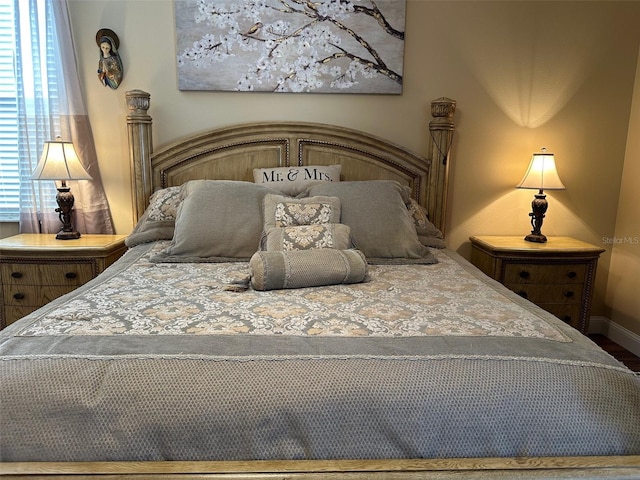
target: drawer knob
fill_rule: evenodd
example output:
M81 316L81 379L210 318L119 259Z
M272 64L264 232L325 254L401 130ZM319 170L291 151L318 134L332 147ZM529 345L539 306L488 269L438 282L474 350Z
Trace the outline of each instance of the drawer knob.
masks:
M13 298L17 300L21 300L25 298L25 295L22 293L15 293L13 296Z
M527 271L520 271L519 274L520 278L524 279L528 279L530 277L530 273Z
M73 272L69 272L65 274L65 277L68 279L73 279L77 277L77 273Z
M566 293L564 294L566 298L572 298L574 296L574 292L572 291L566 291L568 292L564 292Z
M571 271L567 273L567 276L571 279L573 279L577 277L577 273L573 271Z
M20 272L12 272L11 275L12 278L16 278L17 279L22 277L24 275Z
M526 291L521 290L517 292L516 293L523 298L527 299L528 297L528 295Z

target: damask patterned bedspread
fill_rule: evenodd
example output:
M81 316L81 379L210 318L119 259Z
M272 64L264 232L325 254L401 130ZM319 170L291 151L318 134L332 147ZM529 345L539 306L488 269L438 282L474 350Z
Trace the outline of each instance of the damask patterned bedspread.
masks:
M488 336L541 338L558 341L568 341L565 335L536 310L523 308L524 302L514 303L514 296L503 289L491 288L482 277L472 274L450 256L441 252L437 265L370 266L372 281L354 285L338 285L271 292L248 291L238 292L227 290L233 283L246 277L249 273L247 263L210 264L206 263L170 264L150 263L149 259L165 246L161 244L151 249L117 275L65 303L44 311L22 331L19 335L105 335L190 334L199 335L222 334L337 336L345 337L458 336Z
M247 263L205 264L154 264L148 260L163 245L143 245L133 249L100 277L0 332L0 461L207 460L367 458L412 458L640 454L640 379L576 331L486 277L452 251L437 250L438 265L371 265L368 283L265 292L227 290L228 285L247 275Z

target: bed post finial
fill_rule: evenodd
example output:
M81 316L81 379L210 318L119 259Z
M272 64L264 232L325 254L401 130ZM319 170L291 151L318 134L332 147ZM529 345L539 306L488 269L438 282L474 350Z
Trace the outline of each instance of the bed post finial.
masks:
M453 100L446 97L442 97L432 101L431 106L431 113L434 118L434 123L437 119L437 121L442 121L448 119L452 129L453 125L452 119L455 113L456 107L456 101Z
M127 117L127 122L129 141L129 152L132 186L133 220L135 225L147 207L149 198L152 193L151 163L152 141L151 127L152 119L147 113L150 103L150 94L139 89L126 92L127 106L129 110Z
M446 220L446 204L448 184L449 160L449 155L452 143L455 126L453 119L456 108L456 101L445 97L441 97L431 102L431 114L433 118L429 124L429 138L428 157L431 161L431 167L429 173L427 208L430 220L444 233Z
M150 101L150 94L141 90L134 90L126 92L127 105L132 115L136 114L141 115L147 115L147 110L149 109Z

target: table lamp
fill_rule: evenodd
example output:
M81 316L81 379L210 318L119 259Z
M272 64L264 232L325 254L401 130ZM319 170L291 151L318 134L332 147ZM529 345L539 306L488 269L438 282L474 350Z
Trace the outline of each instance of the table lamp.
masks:
M56 239L65 240L80 238L80 233L74 230L72 223L72 210L74 203L74 197L66 183L67 180L88 180L92 179L81 163L72 142L64 142L57 136L55 141L49 141L45 143L42 155L31 177L34 180L49 180L60 181L61 185L57 188L58 192L56 199L59 208L56 209L63 226L56 236Z
M547 242L546 236L541 233L541 229L548 206L544 190L558 190L565 189L565 187L560 179L556 169L554 154L546 152L546 148L542 148L540 153L534 153L527 171L523 179L516 187L520 188L535 189L539 190L532 202L532 211L529 215L533 229L530 234L525 237L526 241L541 243Z

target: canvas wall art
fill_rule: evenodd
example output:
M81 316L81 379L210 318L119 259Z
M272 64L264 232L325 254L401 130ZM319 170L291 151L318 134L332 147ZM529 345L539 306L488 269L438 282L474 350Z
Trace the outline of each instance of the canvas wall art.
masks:
M406 0L175 0L178 86L180 90L345 93L402 94L404 39Z

